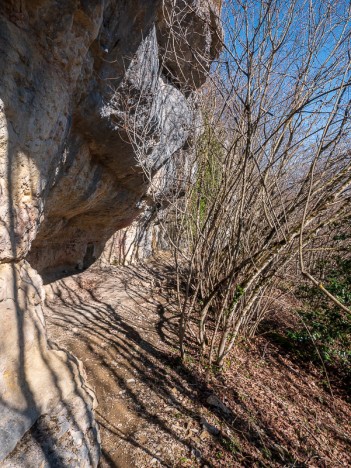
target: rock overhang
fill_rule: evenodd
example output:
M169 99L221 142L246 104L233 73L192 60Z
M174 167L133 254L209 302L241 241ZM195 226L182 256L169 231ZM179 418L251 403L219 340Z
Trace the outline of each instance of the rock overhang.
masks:
M153 99L142 110L153 121L147 138L153 139L147 158L153 174L169 160L169 168L174 168L173 158L187 140L192 111L188 95L204 82L210 61L218 53L220 36L213 2L194 1L122 0L63 0L59 2L52 0L4 0L0 5L0 156L0 311L3 319L0 326L1 345L0 350L1 409L0 426L1 459L9 455L8 466L15 466L20 458L11 459L10 453L26 431L30 440L30 429L41 415L48 419L77 417L80 421L82 438L87 440L84 456L87 465L96 466L98 456L96 428L92 416L93 397L85 386L81 366L61 350L55 350L48 346L43 315L42 280L34 269L49 281L58 275L70 274L87 267L98 258L107 239L117 230L129 226L143 210L149 186L128 132L123 126L128 109L119 106L118 95L128 97L131 82L140 97L147 87ZM74 447L62 446L61 456L73 457ZM165 47L169 33L176 35L175 48ZM176 14L173 26L165 16L172 8ZM35 455L38 467L42 462L40 451ZM75 430L73 420L66 422ZM198 50L198 60L193 59Z

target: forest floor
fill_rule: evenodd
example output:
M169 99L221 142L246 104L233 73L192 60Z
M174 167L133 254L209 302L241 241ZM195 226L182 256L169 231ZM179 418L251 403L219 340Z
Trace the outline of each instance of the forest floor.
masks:
M165 261L155 261L142 266L111 267L104 269L96 267L46 286L47 298L46 316L49 338L78 357L84 364L90 386L95 390L99 404L95 411L100 428L102 445L101 468L110 467L124 468L181 467L328 467L351 466L351 406L344 391L334 388L332 397L323 380L323 374L315 368L302 366L270 339L267 333L240 344L231 355L231 366L220 376L212 376L208 382L190 357L185 367L180 363L176 348L177 313L174 294L169 282L170 268Z

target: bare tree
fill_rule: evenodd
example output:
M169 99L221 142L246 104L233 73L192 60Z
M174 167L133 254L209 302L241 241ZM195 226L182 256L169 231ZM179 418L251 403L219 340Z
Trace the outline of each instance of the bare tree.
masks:
M197 179L194 185L190 179L185 198L178 201L174 218L180 227L176 238L179 276L185 284L180 335L182 343L194 319L198 325L197 339L210 363L214 361L221 366L240 334L250 333L262 316L265 307L263 298L268 296L277 274L299 255L301 272L320 285L304 267L303 252L325 227L350 216L351 154L349 150L350 70L350 5L346 2L323 2L293 1L288 3L278 0L267 2L251 2L229 1L224 4L223 23L225 32L224 51L202 94L205 119L205 132L197 142L196 151ZM184 262L183 245L187 245L187 258Z
M140 119L140 109L145 99L153 99L145 88L141 89L137 99L132 106L125 105L124 128L139 157L140 164L150 185L150 197L168 206L167 217L162 216L161 222L174 253L180 313L179 334L181 356L185 358L186 338L195 339L200 347L203 360L221 366L241 334L252 334L268 309L277 277L297 259L301 273L326 290L307 268L303 257L329 227L350 217L351 154L350 149L350 57L351 7L348 1L275 0L265 1L229 0L224 2L221 20L224 32L222 43L223 52L208 74L207 83L198 94L193 114L183 125L187 134L192 135L194 151L189 161L180 158L173 168L174 179L170 185L164 177L170 174L162 171L167 158L156 167L149 136L154 125L151 113ZM172 8L165 5L165 17L170 36L163 50L161 73L181 87L183 82L185 96L189 96L199 76L194 74L192 83L180 75L186 63L191 59L203 73L208 67L208 58L195 52L187 40L187 30L180 18L186 14L184 2L177 2L184 7ZM166 72L170 55L177 70ZM201 108L203 118L200 126L195 108Z

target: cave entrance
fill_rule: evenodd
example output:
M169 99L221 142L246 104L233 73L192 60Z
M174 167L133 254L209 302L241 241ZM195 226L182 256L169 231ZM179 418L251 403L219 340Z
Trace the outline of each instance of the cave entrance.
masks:
M83 259L83 269L86 269L95 262L96 259L95 254L95 248L93 243L88 243L87 246L84 258Z

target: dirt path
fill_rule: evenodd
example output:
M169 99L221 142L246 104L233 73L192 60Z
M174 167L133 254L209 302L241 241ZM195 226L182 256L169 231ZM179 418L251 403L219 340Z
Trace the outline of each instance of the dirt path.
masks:
M47 286L47 319L49 337L59 345L74 353L84 364L90 385L95 389L99 405L95 411L101 432L103 454L101 467L111 466L120 468L160 466L181 466L184 459L191 454L191 447L186 438L189 427L197 424L193 421L194 411L192 383L181 377L176 366L172 362L172 348L174 341L174 322L165 316L166 299L159 291L160 283L145 270L126 267L102 272L94 269ZM188 421L187 427L179 427L184 418Z

